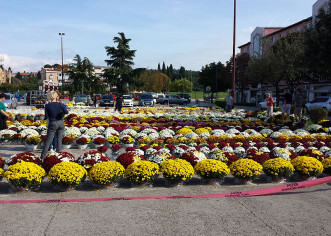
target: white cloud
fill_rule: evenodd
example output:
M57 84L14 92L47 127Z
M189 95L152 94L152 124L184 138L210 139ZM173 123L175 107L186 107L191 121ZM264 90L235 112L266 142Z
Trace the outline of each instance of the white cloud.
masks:
M3 63L6 70L10 66L13 72L24 72L22 71L31 72L36 72L40 70L45 64L49 64L52 65L56 63L61 64L60 60L55 60L38 58L38 59L34 58L18 56L10 56L6 54L0 54L0 58L4 59ZM70 63L72 63L72 59L67 59L63 61L65 64Z

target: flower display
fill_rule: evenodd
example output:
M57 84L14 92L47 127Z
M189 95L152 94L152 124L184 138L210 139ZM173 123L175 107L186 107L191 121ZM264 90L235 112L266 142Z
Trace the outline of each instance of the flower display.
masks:
M52 167L48 174L48 178L51 183L61 186L66 187L75 187L79 185L82 181L84 181L87 175L87 172L84 167L74 162L62 162L57 164Z
M271 159L264 162L263 165L263 169L264 173L271 177L275 180L289 177L293 172L294 170L294 168L290 161L287 161L281 158L274 158L276 159Z
M44 171L49 172L52 167L57 164L63 161L68 162L75 162L75 157L70 153L62 151L61 152L57 152L53 151L53 152L48 153L44 159L42 161L42 167L46 170Z
M77 139L76 142L78 145L85 145L90 143L90 139L89 139L85 137L81 137Z
M191 164L187 161L182 159L171 159L163 162L160 166L160 170L162 173L164 178L168 180L169 182L174 183L179 183L184 181L188 181L193 177L194 173L194 169Z
M111 148L112 150L112 151L116 152L120 150L122 148L121 145L117 144L113 144Z
M111 144L115 144L119 143L119 139L118 136L110 136L107 140L107 142Z
M325 155L318 150L314 149L302 149L304 150L300 151L299 155L302 156L306 156L313 157L319 160L319 161L323 161L321 160L325 159Z
M322 173L323 171L323 167L322 163L315 158L314 157L302 156L298 156L298 157L292 160L291 161L292 164L295 170L295 172L304 177L309 177L316 176Z
M94 165L91 169L88 174L89 178L95 183L102 185L109 185L118 181L124 176L124 168L119 162L113 161L109 161L105 162L102 162Z
M130 136L124 136L121 140L121 142L125 144L129 144L134 143L134 139Z
M81 165L85 168L88 169L92 168L92 166L98 163L109 161L111 160L103 153L98 151L93 151L95 150L86 152L77 159L77 163Z
M118 156L116 160L124 166L124 168L126 168L131 164L138 161L143 160L145 160L145 157L134 152L125 152Z
M107 147L108 146L102 145L98 147L97 150L98 151L102 153L106 153L108 149Z
M261 164L262 164L266 161L270 159L270 158L266 153L259 151L255 149L249 149L247 152L246 158L251 159Z
M93 138L93 143L97 145L101 145L106 143L106 139L102 137L98 137L94 139Z
M240 179L249 180L254 180L260 176L263 168L260 164L253 160L249 159L239 159L231 164L230 166L230 170L232 174L236 177Z
M5 176L10 184L14 187L17 188L26 188L30 189L32 188L39 187L41 182L43 178L46 174L45 170L36 164L31 162L28 162L22 161L15 164L11 165L5 173Z
M178 158L183 159L187 161L193 165L193 166L197 164L199 162L206 159L206 157L204 153L203 152L195 151L188 151L190 152L186 152L182 154L182 155Z
M5 164L5 160L1 155L0 157L0 168L3 168Z
M0 181L1 181L4 175L4 170L0 168Z
M159 174L159 165L153 162L142 160L130 164L125 170L124 175L131 183L137 184L141 184L146 182L150 182L157 178Z
M37 144L41 143L42 140L41 139L39 136L29 136L29 137L25 139L25 143L27 144L34 145L39 145Z
M324 167L324 172L329 175L331 175L331 157L327 158L322 161L323 169Z
M69 145L73 144L74 140L71 138L67 136L63 136L65 137L62 137L62 144L65 145Z
M204 179L210 179L214 178L219 179L221 180L225 178L225 176L229 174L230 172L230 170L227 165L223 162L218 160L211 159L207 159L199 162L194 166L194 169L199 176Z
M147 159L146 157L147 160L154 162L158 164L160 164L164 161L168 159L175 159L175 157L168 152L164 151L157 151L155 152L150 155L149 154Z
M17 163L18 162L23 161L28 162L32 162L38 165L42 164L41 163L41 159L35 154L30 152L22 152L24 153L19 153L11 156L8 161L7 164L8 165L12 165Z

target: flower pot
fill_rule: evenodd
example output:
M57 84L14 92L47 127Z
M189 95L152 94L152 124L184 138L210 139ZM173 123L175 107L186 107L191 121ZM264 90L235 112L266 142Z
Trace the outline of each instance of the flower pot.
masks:
M253 180L250 180L239 178L236 177L234 183L237 184L248 185L253 184L252 181Z
M150 182L144 182L139 184L130 182L132 188L140 188L153 187L153 184Z
M67 144L69 145L63 144L62 147L63 145L63 149L70 149L71 148L72 144Z
M172 188L176 187L181 186L183 182L174 182L167 179L165 179L165 183L166 187Z
M111 159L115 159L114 160L118 157L119 153L119 149L118 151L112 151L112 154Z
M33 151L37 149L38 145L29 144L25 144L26 147L28 151Z
M54 189L55 191L64 192L72 190L73 190L77 187L71 186L67 186L57 185L58 184L54 185Z
M217 178L207 178L206 180L205 178L203 182L207 185L215 185L219 184L220 180Z
M128 144L123 144L124 149L125 148L132 147L135 145L132 143Z
M78 143L78 149L87 149L88 144L79 145Z
M94 144L94 148L96 149L101 146L105 144Z
M117 183L112 183L107 185L103 185L92 182L92 185L94 189L104 189L113 188L117 186Z

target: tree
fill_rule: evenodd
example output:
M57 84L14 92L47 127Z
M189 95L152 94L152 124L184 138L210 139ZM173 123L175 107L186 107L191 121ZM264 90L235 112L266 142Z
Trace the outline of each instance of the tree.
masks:
M48 64L46 64L45 63L44 68L52 68L52 66Z
M217 63L213 62L203 67L199 73L198 83L204 87L205 90L207 86L211 86L211 92L213 93L221 91L226 91L230 86L230 85L227 80L227 71L225 66L220 62Z
M173 76L174 70L172 64L170 64L169 69L169 74L166 74L171 78L169 79L173 80Z
M162 67L162 73L165 74L166 74L166 69L165 62L163 62Z
M305 50L306 54L306 58L309 64L310 70L317 76L321 76L331 80L331 1L329 1L329 7L326 12L322 7L316 19L315 26L311 30L307 31L306 38L306 46Z
M157 70L161 72L160 62L159 64L158 62L158 66Z
M183 79L179 79L172 82L170 88L171 91L174 91L182 93L187 93L191 92L192 88L192 83L188 80L184 78Z
M170 86L171 82L170 78L165 74L162 73L162 72L151 70L147 71L139 78L139 82L140 80L142 84L142 90L146 91L150 91L157 92L166 91L169 86Z
M130 50L129 42L132 40L126 38L124 32L119 32L120 37L114 37L113 41L117 44L117 47L111 47L107 46L105 47L107 55L111 58L105 61L110 68L104 71L104 77L106 77L108 82L111 86L116 86L119 93L123 93L126 89L126 87L130 85L134 80L130 77L130 72L132 71L132 67L134 64L133 59L135 55L136 50Z
M184 67L182 66L181 66L179 71L179 75L180 74L182 78L186 78L186 72Z
M236 89L241 95L241 102L244 102L244 96L243 96L245 89L246 91L249 87L250 81L249 82L248 71L248 65L250 58L249 54L247 53L241 53L243 54L238 54L236 57Z

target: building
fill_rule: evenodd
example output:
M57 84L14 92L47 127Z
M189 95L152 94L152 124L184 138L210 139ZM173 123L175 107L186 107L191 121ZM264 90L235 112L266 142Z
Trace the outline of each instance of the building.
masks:
M268 47L274 43L282 37L295 32L301 32L306 30L313 26L315 22L320 9L328 10L329 5L328 4L329 0L318 0L312 7L312 16L290 25L286 27L256 27L250 36L250 41L238 47L240 49L240 53L248 53L252 57L261 57ZM271 84L263 83L265 84L260 84L255 88L251 87L242 94L236 93L236 100L241 99L241 96L244 96L244 100L249 103L253 102L257 103L264 99L266 93L270 93L271 95L275 95L275 89ZM307 97L311 100L318 96L331 96L331 84L325 80L319 79L318 83L308 83L301 86L307 92ZM285 81L281 81L279 88L283 91L287 86Z
M41 78L43 82L43 90L47 91L48 90L55 90L59 88L59 86L62 86L62 71L57 69L51 68L41 68ZM72 83L72 82L69 78L69 74L64 73L63 81L65 85L67 83Z

